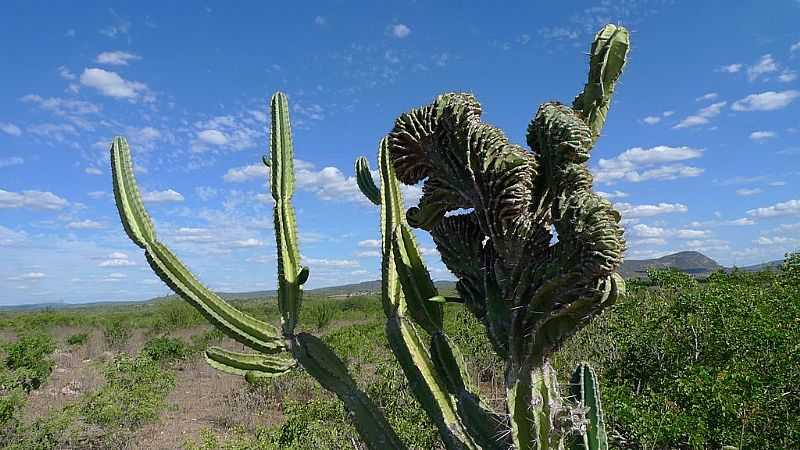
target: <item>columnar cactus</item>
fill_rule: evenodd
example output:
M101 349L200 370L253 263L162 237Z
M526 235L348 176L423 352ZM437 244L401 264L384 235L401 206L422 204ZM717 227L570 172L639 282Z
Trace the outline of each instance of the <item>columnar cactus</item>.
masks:
M624 247L618 214L609 203L591 191L592 180L584 162L603 125L616 80L623 68L628 48L628 31L609 25L599 32L592 47L589 82L570 108L556 103L545 103L527 129L532 153L508 142L501 131L480 122L480 105L470 94L445 94L428 106L402 115L389 135L381 141L378 159L381 187L375 184L364 157L356 162L357 183L366 197L381 209L382 296L387 338L417 400L438 428L444 444L449 450L579 448L608 449L595 374L586 364L578 367L572 381L572 396L563 397L548 358L561 343L624 292L624 282L616 273ZM115 197L123 226L131 240L143 249L151 268L172 289L230 337L259 353L241 353L213 347L204 352L210 366L251 380L279 376L299 366L343 401L365 443L372 449L402 449L406 448L380 411L358 387L343 363L323 341L308 333L295 333L308 268L301 267L293 205L293 149L286 96L278 92L271 100L271 154L262 160L270 167L278 261L278 304L281 316L281 330L239 311L200 283L164 244L159 241L136 187L127 140L117 136L110 148ZM481 400L468 375L463 356L443 330L443 303L460 301L484 323L493 346L506 362L507 411L495 412ZM458 277L459 299L445 298L438 293L423 262L411 226L430 231L447 267ZM425 180L420 204L404 212L399 182L414 183ZM446 214L462 208L470 212L458 215ZM552 229L558 234L558 243L552 244Z

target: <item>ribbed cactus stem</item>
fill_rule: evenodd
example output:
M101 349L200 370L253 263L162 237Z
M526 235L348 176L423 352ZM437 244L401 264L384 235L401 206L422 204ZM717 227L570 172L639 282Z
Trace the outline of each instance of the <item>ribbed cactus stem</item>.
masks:
M585 362L578 365L572 376L571 385L571 392L580 409L584 409L587 421L585 430L574 449L582 448L586 450L608 450L609 446L603 415L597 376L593 368Z

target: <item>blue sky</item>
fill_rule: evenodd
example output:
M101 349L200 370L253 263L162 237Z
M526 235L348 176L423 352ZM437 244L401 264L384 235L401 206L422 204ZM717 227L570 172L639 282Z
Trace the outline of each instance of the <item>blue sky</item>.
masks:
M303 257L311 269L310 288L379 278L377 210L360 197L353 179L353 160L363 153L374 163L377 143L401 112L430 102L438 93L471 90L484 106L484 120L503 128L512 140L523 144L526 125L542 102L555 99L568 103L583 85L587 70L586 52L596 30L606 21L626 25L632 32L633 48L604 132L590 160L598 190L606 193L624 214L630 259L655 257L681 250L699 250L725 265L747 265L780 258L800 245L800 1L773 1L475 2L300 2L280 9L267 2L127 2L114 5L64 2L5 2L0 8L0 241L0 304L144 299L169 292L150 271L139 250L124 235L111 196L108 148L113 135L126 135L133 148L138 180L161 237L212 288L229 292L275 287L275 250L266 175L259 162L267 147L268 98L276 89L288 93L294 127L298 191L295 196ZM419 233L434 278L448 277L429 238ZM413 186L405 191L409 199L419 194Z

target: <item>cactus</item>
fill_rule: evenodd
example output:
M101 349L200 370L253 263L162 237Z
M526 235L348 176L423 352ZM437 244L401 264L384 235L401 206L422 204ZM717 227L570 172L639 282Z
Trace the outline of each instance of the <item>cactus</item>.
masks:
M419 403L437 427L445 447L451 450L577 448L608 449L596 378L590 367L581 364L573 377L572 396L563 398L548 358L564 340L624 293L624 281L616 273L624 248L619 212L591 190L592 180L585 163L605 121L613 89L625 63L629 37L626 29L609 25L599 32L591 49L589 80L570 108L555 102L543 104L528 128L527 139L533 153L509 143L500 130L480 122L481 106L471 94L444 94L432 104L399 116L393 130L380 142L378 158L379 187L364 157L356 162L356 181L366 198L381 209L382 296L387 339ZM241 353L213 347L204 352L210 366L252 381L281 375L300 367L344 402L358 432L370 449L402 449L406 448L375 404L359 389L341 359L321 339L306 333L295 333L309 269L301 266L293 205L293 147L286 95L277 92L271 99L270 155L262 160L270 169L278 259L278 302L281 318L280 329L241 312L201 284L158 238L137 190L127 140L116 137L110 151L116 203L125 232L144 252L150 266L163 281L227 335L258 353ZM461 352L443 331L443 306L449 302L461 303L485 324L491 344L506 363L507 410L492 411L473 388ZM412 227L430 231L445 264L457 277L458 299L440 296L422 260ZM423 182L423 195L418 205L405 212L399 184ZM448 215L458 209L469 209L467 214ZM558 242L552 245L552 228L558 233Z
M384 246L394 242L396 255L384 253L384 279L396 271L408 306L407 315L433 337L429 353L439 364L434 366L446 392L455 399L474 399L458 412L470 438L483 448L543 449L548 448L607 448L596 378L590 367L581 364L576 380L581 386L574 397L562 398L549 358L563 342L624 294L624 281L617 273L625 247L619 214L608 201L592 191L592 178L586 163L604 125L614 88L625 64L629 43L628 31L609 24L598 33L590 51L589 81L570 107L556 102L544 103L528 126L526 140L531 150L509 143L502 131L481 121L481 105L471 93L450 93L438 96L433 103L402 114L382 144L379 160L383 194L381 201ZM471 413L494 419L498 415L485 409L460 380L451 380L459 361L445 356L459 354L419 302L425 296L437 304L448 300L429 290L426 278L404 275L398 242L409 242L409 226L429 231L446 266L458 279L456 287L464 306L484 324L490 341L506 364L507 424L510 443L474 426ZM417 205L406 210L404 223L400 217L400 198L392 194L396 180L411 185L422 182L422 195ZM359 185L369 199L374 197L368 166L359 158L356 169ZM394 241L386 233L387 226L397 226ZM424 404L424 389L414 389L418 399ZM443 436L456 430L439 426Z

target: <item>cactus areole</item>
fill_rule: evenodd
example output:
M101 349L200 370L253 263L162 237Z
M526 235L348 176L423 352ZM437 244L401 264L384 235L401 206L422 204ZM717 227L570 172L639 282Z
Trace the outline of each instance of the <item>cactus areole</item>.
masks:
M619 214L608 201L592 191L592 178L586 163L605 122L614 88L625 64L629 46L628 30L609 24L597 33L591 48L588 81L570 106L555 102L542 104L527 128L527 148L509 143L502 131L481 121L481 106L471 93L450 93L438 96L431 104L403 113L378 148L379 183L375 183L366 158L356 160L356 183L367 198L381 209L382 298L388 343L409 382L412 393L438 429L444 445L450 450L608 449L596 374L585 362L576 369L568 389L561 389L548 359L563 342L624 294L624 281L617 273L625 246ZM119 136L110 147L115 197L123 227L133 242L144 250L148 263L160 278L222 331L257 353L241 353L213 347L206 351L207 362L217 369L253 380L279 376L300 367L340 398L367 447L377 450L406 448L379 409L356 384L343 361L323 341L308 333L295 333L309 268L301 266L292 196L294 185L292 138L287 97L277 92L271 99L270 154L262 159L269 168L278 255L278 304L282 321L279 329L238 310L201 284L158 238L137 190L128 143ZM461 352L443 331L443 304L450 301L460 302L482 323L497 354L505 361L506 410L493 411L473 387ZM412 228L429 231L448 269L457 277L458 300L439 295L423 262ZM405 210L399 184L421 183L423 193L417 205Z

